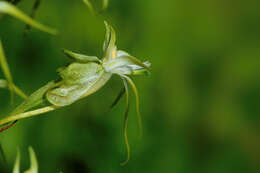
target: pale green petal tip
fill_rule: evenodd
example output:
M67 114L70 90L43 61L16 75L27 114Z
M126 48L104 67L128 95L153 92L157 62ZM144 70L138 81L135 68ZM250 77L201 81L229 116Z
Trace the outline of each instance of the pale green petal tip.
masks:
M95 10L92 4L89 0L83 0L84 4L89 8L91 14L94 16L97 14L98 14L105 10L108 6L109 0L103 0L102 5L101 11L97 12Z
M107 9L109 1L110 0L103 0L103 5L102 10L103 10Z
M107 28L108 24L106 20L104 20L104 23Z
M29 149L30 161L31 166L30 164L30 169L25 172L26 173L38 173L38 164L37 160L36 155L32 147L30 145Z
M23 173L38 173L38 164L37 160L36 155L32 147L29 147L30 163L30 169L29 169ZM13 172L11 173L20 173L20 152L18 149L16 160L14 165Z
M105 52L108 46L110 39L110 29L108 24L105 20L104 22L105 28L106 29L105 38L103 45L103 51Z
M18 149L17 155L14 166L13 171L13 173L20 173L20 152Z
M95 15L95 11L92 4L89 0L83 0L84 4L88 7L90 11L93 16Z
M104 60L105 62L113 58L115 58L116 55L116 51L117 49L115 45L116 41L116 35L115 31L111 25L109 25L105 20L104 22L106 30L106 33L104 42L103 46L104 56Z

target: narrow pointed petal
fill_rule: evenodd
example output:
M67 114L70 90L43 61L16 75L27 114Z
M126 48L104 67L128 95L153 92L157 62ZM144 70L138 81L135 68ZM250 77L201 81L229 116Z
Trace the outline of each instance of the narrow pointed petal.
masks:
M66 55L70 58L75 59L76 61L84 63L93 62L101 63L101 59L100 61L96 56L89 56L81 54L76 53L65 49L63 51L65 55Z
M24 172L27 173L38 173L38 164L37 160L36 155L32 147L29 147L30 162L31 166L30 164L30 169Z
M104 20L105 28L106 28L105 39L103 45L103 51L105 52L109 44L111 36L111 31L109 26L107 22L105 21Z
M107 72L119 74L125 75L128 74L134 74L135 70L144 69L148 71L149 71L149 64L146 64L142 62L136 58L131 56L128 56L124 55L108 61L109 62L104 63L104 67Z
M111 59L115 58L117 55L117 50L115 45L116 39L116 35L114 30L112 26L110 25L105 21L104 21L106 29L106 31L105 40L103 45L104 57L104 62L106 62Z
M89 0L83 0L84 4L89 8L90 12L94 17L95 15L95 11L92 4Z

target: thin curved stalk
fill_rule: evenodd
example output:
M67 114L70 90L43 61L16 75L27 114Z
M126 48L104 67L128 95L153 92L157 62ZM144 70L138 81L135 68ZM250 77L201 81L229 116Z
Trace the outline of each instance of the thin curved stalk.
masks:
M0 64L4 74L8 82L9 83L13 83L13 79L9 68L8 64L6 60L4 51L1 40L0 41Z
M59 108L61 108L53 105L52 106L48 106L41 108L35 110L22 113L12 115L8 116L7 117L0 120L0 126L5 124L11 122L22 119L31 117L41 114L49 112L57 109Z
M7 62L4 51L1 40L0 41L0 64L4 74L7 80L7 86L10 90L11 92L11 98L13 98L13 92L14 92L18 95L25 99L27 98L26 94L14 84L13 79L11 74L10 69Z
M122 88L120 92L112 104L111 104L110 108L111 110L114 106L118 105L117 104L120 100L124 94L125 92L125 88Z
M95 11L93 7L93 6L89 0L83 0L83 1L88 8L89 8L90 12L94 17L95 15Z
M4 74L7 80L8 84L8 88L10 89L11 93L11 100L13 100L13 93L14 87L13 80L8 64L6 60L4 51L1 40L0 41L0 64Z
M128 163L128 162L130 159L130 146L128 141L127 132L127 123L128 119L129 105L129 95L127 82L123 77L122 79L124 84L126 96L126 109L124 117L124 124L123 131L125 144L127 152L127 158L122 164L121 162L121 166L123 166Z
M141 139L143 131L142 130L142 121L140 112L139 103L139 96L138 91L134 83L131 78L125 75L122 75L128 82L131 86L134 92L136 99L136 109L138 121L138 124L140 132L139 136Z
M34 19L36 12L39 7L41 1L39 0L35 0L33 7L31 11L30 16L33 20ZM31 27L29 24L27 24L25 30L24 31L24 35L25 35L30 31Z
M27 99L28 97L23 91L14 84L13 83L13 87L12 88L15 93L19 96L24 99ZM2 79L0 79L0 88L11 89L11 88L6 80Z

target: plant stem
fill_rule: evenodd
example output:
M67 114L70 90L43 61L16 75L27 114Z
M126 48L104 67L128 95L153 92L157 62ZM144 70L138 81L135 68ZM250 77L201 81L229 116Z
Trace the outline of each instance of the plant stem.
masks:
M13 85L14 92L18 95L24 99L27 99L28 97L22 90L15 85Z
M48 106L41 108L35 110L22 113L8 116L7 117L0 120L0 125L3 125L10 122L17 120L26 118L34 116L48 112L52 111L56 109L61 108L53 105L52 106Z

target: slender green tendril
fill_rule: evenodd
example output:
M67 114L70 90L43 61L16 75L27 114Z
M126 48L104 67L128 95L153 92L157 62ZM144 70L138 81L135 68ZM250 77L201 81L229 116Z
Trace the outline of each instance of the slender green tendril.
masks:
M93 6L89 0L83 0L84 4L89 8L90 12L94 17L95 15L95 11L93 7Z
M111 110L114 106L118 105L117 104L120 100L124 94L125 92L125 88L122 88L122 89L112 104L111 104L110 108Z
M18 95L24 99L27 99L28 97L22 90L15 85L13 87L14 92Z
M36 12L40 5L41 0L35 0L35 1L32 8L30 15L31 18L34 19ZM24 31L24 35L25 35L30 31L31 27L29 24L27 24L25 30Z
M26 94L14 84L12 75L11 74L9 66L6 59L4 51L1 40L0 41L0 64L6 79L7 79L7 85L11 93L11 102L13 102L14 92L18 95L23 98L27 98Z
M123 163L122 161L121 166L123 166L127 164L130 159L130 146L128 141L127 132L127 123L128 119L129 107L129 95L127 82L123 77L122 79L124 84L126 96L126 109L124 117L124 121L123 130L124 139L127 152L127 158Z
M138 121L138 124L140 132L139 134L140 140L142 137L142 132L143 134L142 127L142 121L140 112L139 103L139 96L138 91L134 83L131 78L125 75L122 75L128 82L131 86L134 92L136 99L136 109Z

